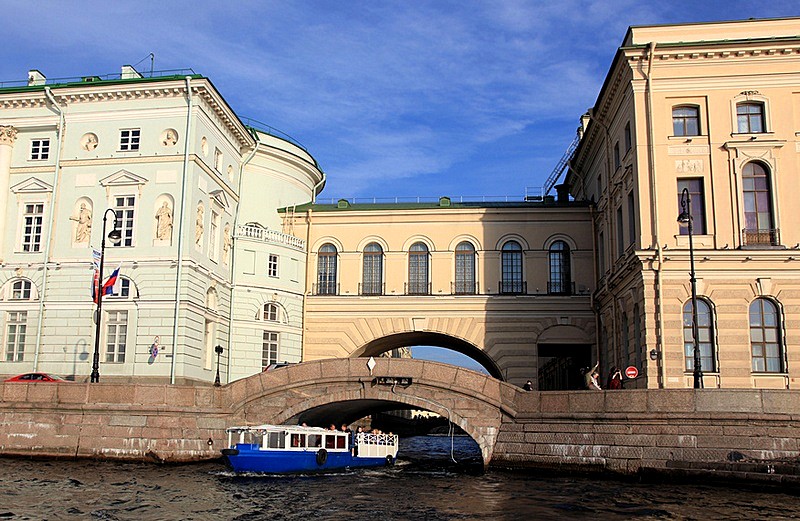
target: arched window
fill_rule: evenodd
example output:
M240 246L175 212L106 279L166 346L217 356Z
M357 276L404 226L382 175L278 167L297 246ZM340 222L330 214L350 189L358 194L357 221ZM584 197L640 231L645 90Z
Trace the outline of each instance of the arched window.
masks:
M549 265L550 279L548 283L548 293L555 295L569 295L573 293L572 289L570 259L570 253L569 246L563 241L559 241L554 242L550 247L549 252Z
M413 244L409 250L409 264L408 287L407 295L426 295L430 293L429 278L428 280L429 270L429 251L426 245L422 242L418 242Z
M108 294L104 294L103 298L104 300L108 298L121 299L123 300L131 298L131 290L132 284L129 278L120 276L118 279L118 284L112 286L112 293Z
M779 245L779 240L778 232L774 227L771 197L771 189L769 176L767 170L760 162L750 162L745 165L742 171L742 180L745 227L743 235L743 244L756 244Z
M764 111L764 104L759 102L744 102L736 105L738 133L762 133L766 131Z
M16 281L12 285L12 289L10 297L10 300L30 300L32 293L32 284L29 280L21 279Z
M522 275L522 249L519 243L513 240L505 243L502 247L501 257L502 273L502 277L500 285L500 294L521 294L525 293L525 288Z
M334 245L327 243L320 248L318 253L317 286L316 295L334 295L338 294L337 287L337 251Z
M774 302L764 298L758 298L751 303L749 310L749 318L752 359L752 372L785 373L781 329L781 323L779 311Z
M709 302L704 299L697 299L697 313L698 341L701 363L701 371L706 372L716 372L716 351L714 341L714 333L713 318ZM690 299L683 307L683 323L685 358L685 370L691 373L694 369L694 344L692 332L692 304Z
M673 136L696 136L700 135L699 116L699 110L697 106L678 106L672 108L673 130Z
M469 242L465 241L458 244L455 250L455 281L454 294L476 294L477 290L475 274L475 247Z
M382 272L383 260L383 248L377 243L374 242L369 244L364 248L363 257L363 269L361 295L379 295L383 294L383 276Z
M280 307L275 303L266 303L263 307L262 320L266 321L275 322L279 322L281 317L280 311Z

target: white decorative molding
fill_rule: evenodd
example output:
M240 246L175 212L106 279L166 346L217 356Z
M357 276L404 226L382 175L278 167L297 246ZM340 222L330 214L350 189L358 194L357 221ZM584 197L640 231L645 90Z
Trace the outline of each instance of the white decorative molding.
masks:
M119 186L142 185L146 184L149 181L143 177L123 169L100 180L100 184L105 187L112 186Z
M228 199L223 190L214 190L209 193L212 202L216 203L218 205L222 208L227 210L230 206Z
M675 169L676 173L702 173L704 170L704 164L702 160L696 159L681 159L679 160L675 160Z
M26 193L45 193L52 192L53 186L35 177L31 177L9 188L14 194Z
M709 152L709 147L706 145L673 145L668 147L668 155L707 155Z
M0 145L6 145L13 146L16 140L18 131L16 128L10 125L0 125Z

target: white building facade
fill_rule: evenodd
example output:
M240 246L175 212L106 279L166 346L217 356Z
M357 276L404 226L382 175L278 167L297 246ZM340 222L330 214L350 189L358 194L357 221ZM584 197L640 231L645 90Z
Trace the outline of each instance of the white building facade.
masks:
M119 75L50 82L37 71L31 71L27 84L0 87L0 326L5 340L0 375L37 371L59 373L83 382L90 375L95 342L94 309L91 293L93 249L99 250L106 216L106 234L116 227L123 235L118 245L106 240L104 278L119 266L122 281L117 293L103 298L99 345L101 379L129 379L161 381L214 381L217 368L216 345L223 348L219 364L222 383L259 372L271 362L301 360L305 242L282 231L276 209L309 202L324 184L324 175L312 156L291 140L243 123L207 79L192 72L144 78L127 65Z

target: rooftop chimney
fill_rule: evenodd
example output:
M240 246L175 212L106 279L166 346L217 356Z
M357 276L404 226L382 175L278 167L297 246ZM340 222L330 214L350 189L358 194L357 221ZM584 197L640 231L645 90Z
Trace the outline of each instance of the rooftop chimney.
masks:
M28 70L28 86L38 86L45 85L46 81L46 77L39 71L35 69Z
M121 79L136 79L143 78L142 74L139 73L133 66L129 65L123 65L121 68Z

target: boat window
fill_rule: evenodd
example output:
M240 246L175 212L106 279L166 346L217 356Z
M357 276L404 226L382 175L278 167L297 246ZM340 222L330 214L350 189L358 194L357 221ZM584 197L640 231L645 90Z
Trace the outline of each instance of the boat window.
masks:
M268 432L265 437L265 446L268 448L285 448L285 436L283 432Z
M336 448L342 449L346 448L346 437L344 436L337 436L336 439Z
M325 438L325 448L327 449L331 449L335 448L336 440L336 436L334 435L326 435Z
M308 437L308 447L321 447L322 445L322 435L318 434L309 434Z
M305 441L306 443L305 434L296 434L296 433L291 435L291 446L294 447L305 447Z

